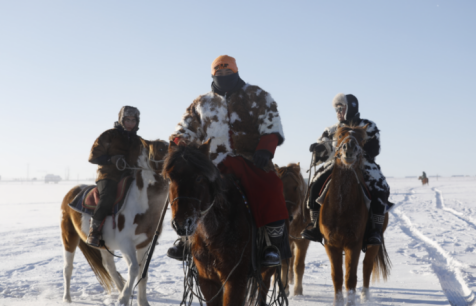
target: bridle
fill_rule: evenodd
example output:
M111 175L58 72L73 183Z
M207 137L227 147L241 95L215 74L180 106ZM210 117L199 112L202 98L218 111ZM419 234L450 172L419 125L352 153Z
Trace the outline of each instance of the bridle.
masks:
M201 200L195 197L190 197L181 196L174 198L170 204L173 205L175 201L182 199L194 200L197 201L201 206ZM201 218L205 217L207 213L211 210L215 203L216 199L216 197L215 196L210 206L206 209L202 211L201 209L200 214L200 216Z

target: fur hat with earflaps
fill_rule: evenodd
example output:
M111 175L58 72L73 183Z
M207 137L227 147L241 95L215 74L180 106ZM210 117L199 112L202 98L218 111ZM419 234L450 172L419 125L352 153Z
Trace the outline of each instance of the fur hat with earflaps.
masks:
M359 112L359 104L358 100L354 95L350 94L346 95L342 93L338 93L334 98L332 102L332 106L335 108L339 105L345 105L346 107L345 121L349 121L353 119L356 115L360 115Z
M137 108L130 106L123 106L120 111L118 117L118 121L124 128L124 125L123 120L125 116L133 116L136 118L137 122L137 124L135 128L134 127L134 131L137 131L139 126L140 120L140 112Z

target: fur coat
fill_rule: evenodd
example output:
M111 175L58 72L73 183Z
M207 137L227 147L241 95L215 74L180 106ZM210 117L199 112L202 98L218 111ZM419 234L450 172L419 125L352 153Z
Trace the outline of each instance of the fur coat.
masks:
M229 155L234 156L241 156L251 161L261 136L269 134L275 134L279 137L278 146L284 142L284 135L280 117L276 103L269 93L254 85L245 84L241 89L226 97L210 92L195 99L185 112L175 131L170 137L171 142L176 138L183 138L191 142L202 143L211 137L210 157L216 166ZM271 160L266 168L269 170L274 169Z
M140 153L141 145L140 137L135 134L135 132L126 132L116 121L116 127L103 132L95 141L91 149L89 159L89 163L98 164L97 177L96 182L105 179L119 181L125 171L119 171L114 164L111 163L110 158L115 155L123 155L127 163L132 166L135 166L138 157Z

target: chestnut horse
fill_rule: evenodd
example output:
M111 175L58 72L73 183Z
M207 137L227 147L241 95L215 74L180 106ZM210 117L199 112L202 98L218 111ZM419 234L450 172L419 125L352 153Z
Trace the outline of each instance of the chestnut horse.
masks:
M134 180L126 195L121 212L114 217L108 216L105 220L102 232L102 236L106 246L111 251L120 250L128 265L128 277L125 282L116 269L113 257L104 247L98 248L91 247L85 243L89 232L89 223L91 216L87 214L82 214L72 209L68 205L86 186L76 186L67 193L62 202L61 235L64 248L64 302L71 302L70 284L73 268L74 253L78 245L99 281L109 293L115 285L120 292L118 304L128 305L134 281L139 275L140 266L154 235L164 208L168 185L160 175L162 170L162 161L167 151L167 143L163 141L150 142L142 140L140 155L129 160L137 160L133 167L128 167L134 170L133 174ZM149 305L146 296L147 277L139 283L138 305Z
M252 263L252 248L251 221L247 216L249 210L238 187L231 176L222 177L218 169L209 158L210 140L199 146L191 145L183 146L170 142L168 155L164 163L163 176L170 181L169 196L172 212L172 227L179 236L187 236L191 243L191 254L198 273L198 282L201 291L208 305L242 305L246 303L247 297L247 289ZM270 283L270 278L277 268L264 268L261 272L262 281L258 290L261 304L265 303Z
M422 185L426 185L425 184L429 185L429 179L427 178L422 178L422 176L421 176L417 179L422 181Z
M357 281L357 271L359 259L369 214L364 197L364 193L361 185L364 181L362 172L363 166L363 145L367 139L366 126L362 127L341 126L335 134L334 139L337 143L335 154L335 162L327 192L322 203L319 225L325 240L325 248L330 260L335 293L334 300L334 305L342 305L345 301L342 293L343 277L343 252L345 252L345 285L347 292L347 305L355 305L355 292ZM386 251L384 241L381 246L368 246L364 260L363 271L363 286L361 296L362 303L369 299L369 289L370 275L374 272L374 279L378 279L380 273L385 281L390 272L390 262ZM386 213L383 227L384 231L388 224L388 213Z
M286 204L290 218L289 235L289 239L292 252L292 257L289 261L283 261L282 266L281 279L284 283L288 281L286 285L286 294L289 294L289 284L294 284L294 295L303 295L302 281L305 268L305 260L310 241L301 238L300 234L306 227L310 220L310 215L309 210L303 210L303 205L306 192L306 185L301 172L300 164L291 163L284 167L280 167L275 164L276 170L283 183Z

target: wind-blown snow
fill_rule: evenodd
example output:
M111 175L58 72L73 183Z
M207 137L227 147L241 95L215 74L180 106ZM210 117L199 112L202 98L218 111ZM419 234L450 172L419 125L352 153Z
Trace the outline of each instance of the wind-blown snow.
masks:
M395 209L390 212L390 223L384 237L393 266L388 282L373 283L370 288L371 299L366 305L469 305L475 303L476 275L476 177L464 178L430 178L430 186L422 186L416 178L405 179L389 178L388 182L392 191L391 200L396 203ZM0 305L63 305L63 250L60 238L59 219L59 209L62 198L77 182L62 182L58 184L0 182L0 237ZM148 300L153 305L178 305L181 301L183 285L183 273L181 263L165 257L166 249L173 244L176 236L170 225L170 211L166 216L163 234L155 251L151 265L148 286ZM330 305L333 301L333 288L328 258L322 245L312 243L309 249L303 283L304 296L289 296L290 305ZM72 305L114 305L118 296L117 292L107 295L98 282L78 248L75 258L71 286ZM124 275L127 270L124 260L116 259L118 270ZM359 304L362 281L360 264L356 300Z

